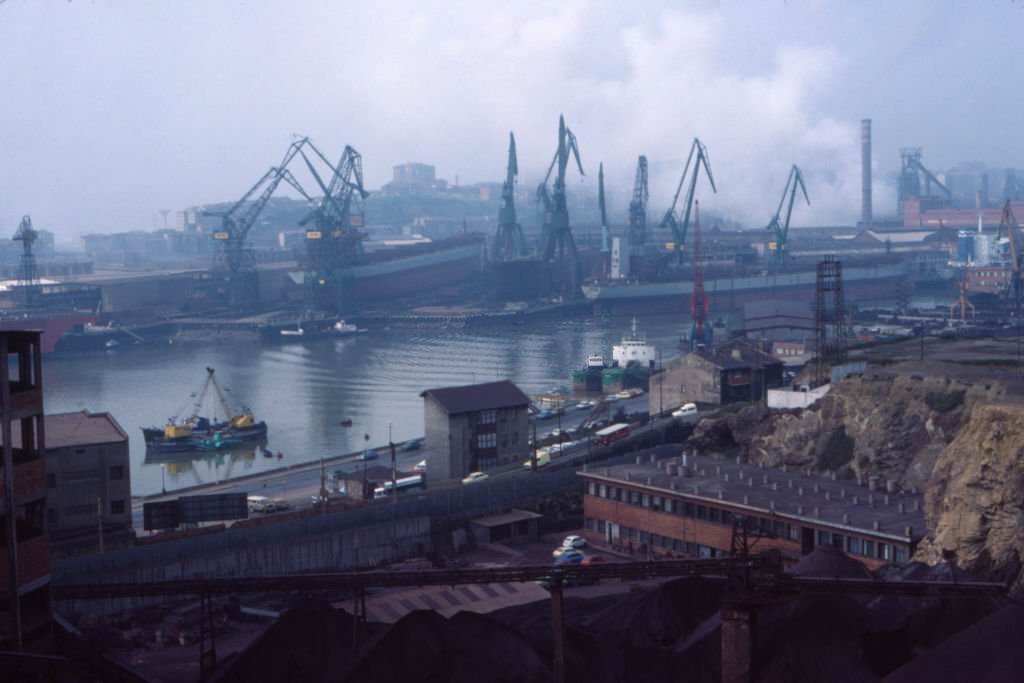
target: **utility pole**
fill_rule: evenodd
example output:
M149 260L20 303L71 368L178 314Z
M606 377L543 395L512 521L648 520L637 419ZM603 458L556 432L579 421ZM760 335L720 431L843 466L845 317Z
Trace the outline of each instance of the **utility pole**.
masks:
M392 437L392 422L388 421L388 441L390 450L392 474L392 491L391 489L392 503L391 507L392 513L392 538L396 553L398 548L397 533L397 500L398 496L397 483L396 449Z
M532 421L532 429L533 435L531 457L531 470L536 472L537 466L537 432L536 417Z
M102 497L97 497L97 519L98 529L99 549L99 553L104 553L103 522L103 512Z

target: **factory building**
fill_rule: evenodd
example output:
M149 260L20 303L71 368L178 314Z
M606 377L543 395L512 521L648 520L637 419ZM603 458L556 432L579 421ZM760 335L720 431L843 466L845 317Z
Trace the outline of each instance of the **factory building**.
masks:
M128 435L114 417L107 413L76 412L47 415L45 419L46 434L47 498L46 524L52 540L70 540L84 536L95 542L100 523L109 540L131 534L132 522L129 447Z
M0 335L0 357L9 360L6 371L0 374L0 432L3 444L2 468L3 486L0 490L0 524L3 528L0 546L0 649L13 650L42 640L49 634L52 621L49 590L50 580L49 550L44 523L46 500L46 463L43 455L45 442L43 408L41 333L37 331L2 331Z
M425 424L425 447L431 454L427 462L427 474L430 482L463 477L472 472L489 470L502 465L524 461L528 454L528 418L529 398L512 381L504 381L427 390L423 392Z
M642 556L680 556L715 557L730 553L734 524L738 516L750 518L758 532L757 551L776 549L792 561L813 551L817 546L834 545L872 569L890 562L908 562L925 530L921 494L896 491L892 484L840 480L793 468L768 468L707 456L685 455L657 461L653 456L638 456L629 464L584 469L580 474L584 482L585 533L591 543Z
M783 362L760 350L748 340L736 339L708 350L693 351L668 364L652 378L652 386L659 385L659 391L650 393L650 413L658 413L660 406L673 407L689 403L720 405L729 403L761 400L768 388L781 386L783 379Z

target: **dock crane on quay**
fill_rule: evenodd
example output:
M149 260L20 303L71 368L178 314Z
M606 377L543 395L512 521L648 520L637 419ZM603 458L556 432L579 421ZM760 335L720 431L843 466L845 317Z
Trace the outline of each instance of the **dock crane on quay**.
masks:
M203 211L204 215L221 217L221 228L212 234L216 244L213 266L208 276L218 283L221 300L232 308L248 308L254 305L258 299L258 284L252 254L246 244L247 237L256 220L276 190L281 181L285 180L294 187L298 187L298 183L287 168L290 163L309 142L308 138L299 138L292 143L279 164L270 168L238 201L225 211Z
M694 197L698 178L702 167L713 192L717 192L710 166L708 151L698 138L694 138L686 163L671 205L661 222L660 227L671 229L673 235L675 252L681 262L694 202ZM683 207L683 213L681 219L677 216L676 210L682 190L689 176L689 181Z
M543 260L548 263L557 260L566 267L568 274L567 286L560 288L572 298L578 296L580 281L580 263L570 227L565 184L566 173L571 157L575 159L580 175L585 176L580 158L576 137L565 124L564 116L560 116L559 122L558 145L544 180L538 187L537 197L543 209L542 238L544 242ZM551 190L547 187L556 166L557 170Z
M806 203L810 206L809 198L800 169L794 164L790 170L777 210L766 229L772 233L773 240L768 243L768 249L774 253L775 263L780 264L784 263L787 255L788 235L793 208L797 190L801 190ZM785 205L786 209L784 220L782 216L782 210Z
M361 154L347 144L337 165L332 164L312 142L308 141L305 148L299 152L323 196L313 211L298 223L305 228L307 266L305 276L310 307L335 312L342 308L344 269L359 261L363 253L362 241L365 236L359 229L365 224L363 213L354 210L360 202L370 196L364 186ZM328 168L331 174L326 184L306 149Z
M648 179L648 164L646 156L640 155L638 160L632 198L629 207L629 225L628 240L630 245L643 245L646 240L647 204L649 198Z
M526 256L526 245L522 229L517 219L514 196L516 180L518 176L518 167L514 134L510 131L506 178L502 187L502 195L498 215L498 229L492 252L495 261L511 261Z

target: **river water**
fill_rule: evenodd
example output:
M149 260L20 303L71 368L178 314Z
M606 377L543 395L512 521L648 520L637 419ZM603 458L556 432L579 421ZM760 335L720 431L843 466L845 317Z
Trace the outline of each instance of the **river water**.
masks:
M93 354L57 355L44 359L45 412L110 411L130 436L133 494L142 495L212 481L353 451L387 443L389 421L395 442L423 434L422 393L424 389L509 378L530 394L570 384L570 375L592 352L611 356L611 348L629 328L630 320L622 316L450 329L394 327L374 330L349 338L266 343L256 339L180 343L157 346L142 345ZM232 400L246 404L269 426L268 448L282 457L267 458L263 453L243 450L195 460L183 456L148 458L139 427L162 424L169 416L191 412L190 397L202 386L206 366L211 366ZM638 317L639 330L659 349L665 360L678 354L677 344L685 322L673 316ZM352 427L341 426L345 419L352 419Z

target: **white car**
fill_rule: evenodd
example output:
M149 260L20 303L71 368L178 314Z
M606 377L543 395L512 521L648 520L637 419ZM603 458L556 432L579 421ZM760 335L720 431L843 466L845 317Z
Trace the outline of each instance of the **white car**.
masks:
M633 394L627 390L618 392L615 396L619 399L628 399L633 397Z
M586 540L583 537L576 535L569 535L563 541L562 548L568 549L570 548L579 549L587 546Z
M487 479L488 475L486 473L477 471L469 474L465 478L461 479L463 484L469 484L478 482Z
M687 421L695 421L699 416L697 406L693 403L687 403L672 412L672 418L682 418Z

